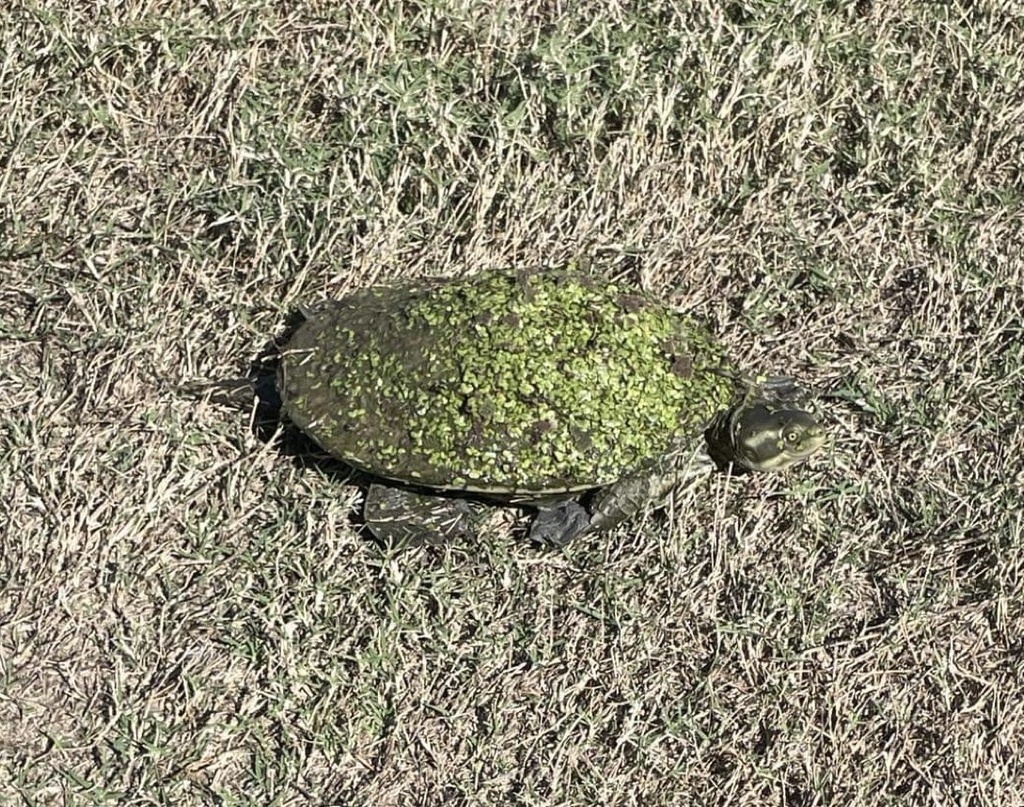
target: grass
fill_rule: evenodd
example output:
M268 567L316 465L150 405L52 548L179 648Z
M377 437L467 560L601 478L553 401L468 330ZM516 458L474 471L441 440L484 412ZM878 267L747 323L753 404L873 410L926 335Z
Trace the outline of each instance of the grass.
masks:
M14 2L0 12L0 402L0 804L343 804L348 805L1013 804L1024 785L1024 511L1021 502L1024 282L1022 192L1024 13L998 3L574 3L369 2L189 4L116 3ZM706 480L609 535L582 539L563 552L540 552L512 537L511 515L498 515L478 543L384 555L352 530L360 492L256 439L239 413L180 393L183 381L238 376L299 304L398 277L458 276L489 267L559 265L575 258L702 315L741 363L760 372L793 372L815 391L834 440L828 455L788 475Z

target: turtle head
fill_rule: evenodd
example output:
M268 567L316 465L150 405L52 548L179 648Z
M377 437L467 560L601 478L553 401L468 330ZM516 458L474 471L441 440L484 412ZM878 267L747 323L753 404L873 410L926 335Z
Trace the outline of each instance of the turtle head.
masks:
M713 458L721 464L730 463L751 470L782 470L805 460L825 444L826 436L824 429L814 416L804 410L774 408L763 400L736 407L723 414L707 433L709 448Z

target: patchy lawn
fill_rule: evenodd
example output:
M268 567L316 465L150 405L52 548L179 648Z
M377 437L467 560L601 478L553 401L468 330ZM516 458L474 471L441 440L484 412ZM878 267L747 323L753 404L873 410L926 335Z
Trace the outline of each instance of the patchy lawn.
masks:
M585 2L146 3L27 2L0 9L0 606L0 802L7 804L671 805L1008 804L1024 789L1024 471L1024 259L1024 16L995 3ZM299 304L400 277L459 276L494 267L558 266L574 258L700 315L750 370L800 377L833 436L829 450L792 474L702 479L659 510L555 552L518 540L512 516L497 516L475 543L386 554L352 528L360 490L254 435L246 413L181 393L184 382L239 376Z

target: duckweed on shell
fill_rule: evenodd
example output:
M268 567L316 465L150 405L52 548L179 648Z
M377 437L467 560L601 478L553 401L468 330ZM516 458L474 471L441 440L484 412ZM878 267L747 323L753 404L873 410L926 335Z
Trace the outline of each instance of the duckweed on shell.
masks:
M287 416L333 455L378 476L442 488L514 493L539 493L582 489L610 484L661 456L681 434L696 434L732 400L733 382L719 372L725 361L718 346L696 322L651 299L602 280L568 272L544 272L532 274L490 273L459 280L365 290L316 308L292 338L282 360L280 386Z

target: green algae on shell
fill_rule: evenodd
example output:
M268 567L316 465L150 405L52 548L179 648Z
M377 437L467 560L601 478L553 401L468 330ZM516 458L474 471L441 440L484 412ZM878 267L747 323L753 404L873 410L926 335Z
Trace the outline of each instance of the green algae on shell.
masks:
M527 495L579 490L610 484L660 458L681 435L696 435L733 400L733 381L720 372L726 362L718 345L695 321L647 297L604 280L570 272L489 273L458 280L370 288L316 307L291 339L281 360L279 384L287 416L334 456L377 476L438 488Z

